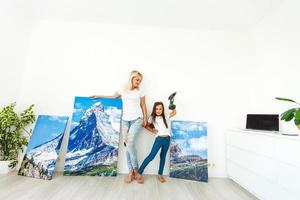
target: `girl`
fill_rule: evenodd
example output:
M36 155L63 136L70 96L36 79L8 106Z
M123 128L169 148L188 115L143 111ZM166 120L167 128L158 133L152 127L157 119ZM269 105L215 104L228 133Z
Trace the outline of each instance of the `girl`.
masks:
M136 148L135 147L136 139L141 130L142 126L146 127L147 123L147 113L145 101L145 95L140 87L141 82L143 78L143 76L140 72L136 71L132 71L127 85L120 91L111 96L107 96L95 95L90 98L116 98L121 97L123 104L123 110L121 127L121 131L124 138L124 144L126 147L126 156L129 173L125 180L126 183L131 183L134 177L137 175L138 165Z
M148 121L149 123L146 127L146 129L155 134L156 138L151 151L149 155L147 156L138 170L138 174L136 175L136 179L138 183L142 184L144 182L142 176L141 176L145 168L154 158L160 149L161 149L160 156L160 161L158 173L158 180L163 183L166 181L162 175L163 175L163 171L165 163L165 159L167 154L170 143L170 131L168 123L169 119L175 115L176 115L176 111L175 109L171 111L171 112L167 118L165 116L164 110L164 106L162 102L155 102L153 108L151 115Z

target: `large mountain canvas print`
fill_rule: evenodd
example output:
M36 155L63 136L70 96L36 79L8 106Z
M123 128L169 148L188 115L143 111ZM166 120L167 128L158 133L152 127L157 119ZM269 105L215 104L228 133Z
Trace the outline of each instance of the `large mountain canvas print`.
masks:
M68 119L68 117L64 116L57 116L39 115L36 122L30 141L26 150L25 155L18 173L20 175L37 178L48 180L52 179L53 173L55 168L56 162L58 156L62 141L65 131Z
M93 99L86 97L75 97L74 108L68 146L68 150L65 158L64 175L68 175L115 176L117 175L117 164L120 127L122 110L122 103L121 99L113 99L103 98Z
M170 177L192 180L208 182L207 156L207 143L206 145L207 137L207 124L204 122L180 121L171 121L171 129L172 137L171 135L170 158Z

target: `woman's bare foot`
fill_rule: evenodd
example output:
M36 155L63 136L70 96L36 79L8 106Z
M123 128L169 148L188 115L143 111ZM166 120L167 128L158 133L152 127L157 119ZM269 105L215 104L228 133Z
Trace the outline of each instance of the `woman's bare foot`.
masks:
M163 176L159 175L158 178L158 180L162 183L166 182L165 178Z
M138 173L138 169L136 168L134 168L132 172L133 173L133 177L135 180Z
M130 183L131 183L133 179L133 175L132 172L130 172L125 179L125 182L129 184Z
M144 181L142 177L138 172L135 177L135 178L137 182L137 183L142 184L144 183Z

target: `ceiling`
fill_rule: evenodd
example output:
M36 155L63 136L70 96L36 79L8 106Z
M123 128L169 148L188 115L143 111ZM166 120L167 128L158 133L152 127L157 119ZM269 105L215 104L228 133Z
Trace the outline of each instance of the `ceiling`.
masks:
M247 28L253 26L280 4L283 0L146 0L58 0L18 0L22 4L29 15L36 19L49 19L86 21L95 21L103 23L110 23L136 25L188 28L213 29L236 29Z

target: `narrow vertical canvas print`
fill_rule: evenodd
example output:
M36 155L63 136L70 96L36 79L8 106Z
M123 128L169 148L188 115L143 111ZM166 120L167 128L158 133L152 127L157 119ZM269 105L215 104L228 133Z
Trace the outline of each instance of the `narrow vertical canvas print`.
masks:
M117 175L117 163L119 139L122 108L122 103L121 99L111 99L105 98L93 99L86 97L75 97L74 109L73 113L71 129L69 138L68 149L65 160L64 175L68 175L115 176Z
M171 138L170 157L170 177L192 180L208 182L207 156L207 143L206 145L207 137L207 123L203 122L179 121L171 121L171 130L172 134Z
M68 117L64 116L57 116L39 115L35 124L35 126L26 151L25 155L18 173L20 175L37 178L48 180L52 179L53 173L55 168L56 162L58 156L62 141L65 131L68 119Z

